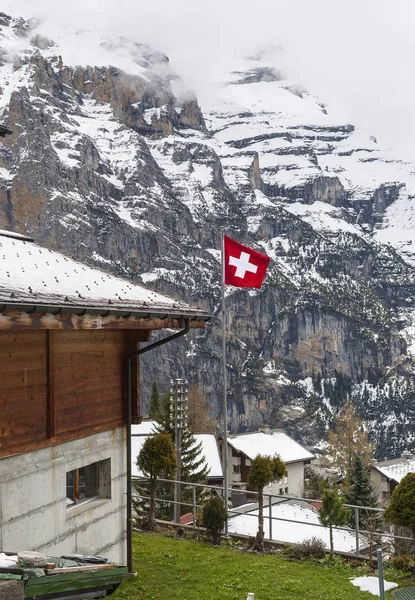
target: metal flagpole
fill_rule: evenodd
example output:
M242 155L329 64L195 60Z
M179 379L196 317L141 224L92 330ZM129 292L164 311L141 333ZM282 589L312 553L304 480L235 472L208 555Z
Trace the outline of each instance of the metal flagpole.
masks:
M222 280L221 284L222 298L222 334L223 338L222 342L223 346L223 418L224 425L223 446L224 447L223 454L224 486L224 499L226 515L225 526L225 537L228 537L228 457L227 434L228 426L227 403L227 384L226 361L226 322L225 299L225 263L224 240L224 235L222 232L221 253Z

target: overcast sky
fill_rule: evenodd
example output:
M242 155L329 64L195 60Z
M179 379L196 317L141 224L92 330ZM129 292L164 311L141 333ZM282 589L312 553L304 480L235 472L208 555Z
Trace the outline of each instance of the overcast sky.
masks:
M170 58L173 66L202 99L207 92L211 81L218 70L232 64L235 56L272 44L283 49L276 60L289 77L303 84L333 109L333 113L364 128L375 135L381 143L395 147L399 154L415 155L415 0L181 0L73 0L64 3L54 0L2 0L6 8L25 17L38 16L45 20L45 30L53 39L53 29L58 25L82 29L89 28L104 35L127 36L149 43L166 53Z

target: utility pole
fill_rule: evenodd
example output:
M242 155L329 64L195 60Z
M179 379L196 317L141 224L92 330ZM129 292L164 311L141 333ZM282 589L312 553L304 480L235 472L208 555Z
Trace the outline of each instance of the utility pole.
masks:
M175 478L176 482L174 485L174 522L180 523L180 486L181 476L181 452L183 427L187 427L187 413L188 391L188 382L181 379L170 380L170 392L172 400L171 409L171 423L174 428L174 433L175 447L177 466Z

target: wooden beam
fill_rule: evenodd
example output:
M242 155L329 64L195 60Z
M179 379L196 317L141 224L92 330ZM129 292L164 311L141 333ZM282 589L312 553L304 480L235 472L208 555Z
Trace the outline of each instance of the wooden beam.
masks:
M55 435L55 403L54 382L54 378L53 335L53 330L47 330L47 396L47 437L52 439Z
M46 575L63 574L82 572L88 572L102 570L113 569L118 567L118 565L114 563L106 564L94 564L92 563L86 566L81 566L61 568L45 569Z
M158 329L180 329L184 328L184 319L178 319L146 318L131 316L126 317L114 315L103 316L87 314L81 316L73 314L67 313L54 314L50 313L31 313L6 311L0 314L0 330L37 329L139 329L147 330ZM190 321L190 327L201 329L205 328L206 322L202 320Z

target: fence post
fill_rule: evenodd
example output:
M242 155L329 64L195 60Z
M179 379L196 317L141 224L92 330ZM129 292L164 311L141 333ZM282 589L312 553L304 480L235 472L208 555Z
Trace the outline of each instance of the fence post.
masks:
M379 590L380 600L385 600L384 582L383 569L383 553L381 548L377 548L377 562L378 570Z
M358 556L360 552L359 541L359 508L357 507L356 506L354 510L355 514L355 523L356 543L356 553Z
M192 489L193 499L193 527L195 530L196 526L197 517L196 510L196 486L193 485Z
M274 539L272 537L272 496L270 495L268 496L269 506L269 538L270 540Z

